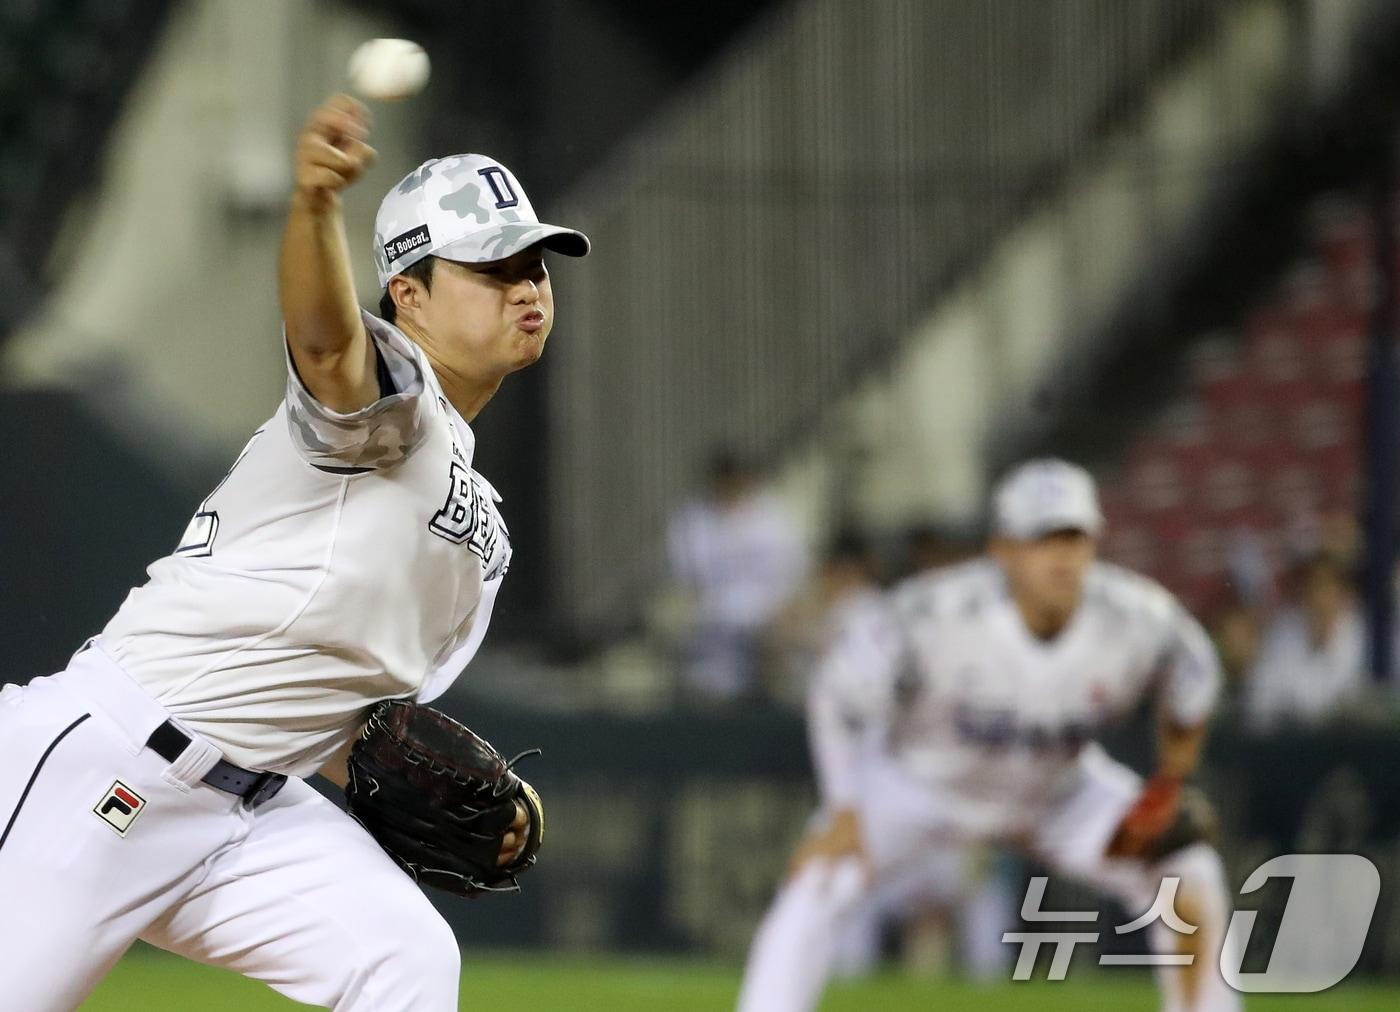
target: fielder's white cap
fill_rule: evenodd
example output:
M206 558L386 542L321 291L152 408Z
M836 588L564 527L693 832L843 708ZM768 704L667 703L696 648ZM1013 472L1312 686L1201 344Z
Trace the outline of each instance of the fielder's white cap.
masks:
M1028 541L1056 531L1074 530L1097 536L1105 526L1094 481L1085 469L1062 460L1046 458L1028 461L1017 466L997 484L993 499L993 523L995 534Z
M540 222L521 185L507 168L486 155L462 154L429 160L407 175L384 197L376 217L374 257L380 285L430 254L467 263L481 263L504 259L538 242L558 253L579 257L588 254L590 243L586 236L577 230Z

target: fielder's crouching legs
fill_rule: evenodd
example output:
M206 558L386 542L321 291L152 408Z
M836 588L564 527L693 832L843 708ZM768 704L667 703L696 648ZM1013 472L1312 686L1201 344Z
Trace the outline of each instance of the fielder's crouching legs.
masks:
M1209 842L1215 821L1199 792L1187 791L1174 825L1140 851L1125 853L1119 844L1119 827L1144 791L1138 776L1106 755L1098 746L1089 746L1080 757L1075 789L1058 799L1036 821L1037 829L1029 850L1056 874L1070 876L1120 900L1129 916L1139 919L1151 912L1148 943L1152 954L1188 954L1195 957L1187 967L1158 967L1157 976L1164 1012L1233 1012L1241 1007L1239 997L1225 982L1220 972L1221 948L1230 915L1230 891L1220 855ZM1171 905L1176 917L1197 930L1180 934L1164 924L1156 903L1163 897L1164 878L1179 879Z
M1097 868L1060 869L1127 900L1131 914L1145 913L1163 877L1179 878L1173 909L1196 932L1180 934L1158 919L1149 930L1152 953L1187 953L1194 957L1190 967L1160 967L1157 972L1163 1012L1237 1012L1241 1007L1239 995L1226 985L1220 972L1221 950L1231 910L1226 875L1219 855L1210 844L1197 841L1151 862L1118 859L1101 862ZM785 883L764 918L751 945L737 1012L808 1012L816 1006L829 975L834 949L850 912L868 895L868 871L857 859L849 858L836 862L812 861Z
M1153 867L1152 878L1157 881L1169 876L1180 878L1174 908L1182 920L1197 929L1193 934L1178 933L1159 920L1150 930L1152 951L1156 953L1185 953L1194 957L1189 967L1160 967L1157 972L1163 1012L1234 1012L1242 1007L1239 995L1225 983L1220 971L1222 948L1231 912L1230 894L1223 864L1217 851L1207 842L1195 842L1164 856Z
M738 1012L805 1012L815 1007L828 977L840 931L853 907L867 894L869 870L857 858L845 858L837 861L811 860L784 884L760 925L750 949L738 1003Z
M418 887L355 822L301 780L292 779L278 796L248 816L248 835L213 858L203 882L141 936L151 943L201 962L225 967L266 983L297 1002L349 1012L456 1012L461 955L451 930Z

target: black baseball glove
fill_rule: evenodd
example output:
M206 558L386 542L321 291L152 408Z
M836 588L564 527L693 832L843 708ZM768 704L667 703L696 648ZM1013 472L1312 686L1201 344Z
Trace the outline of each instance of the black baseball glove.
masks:
M346 793L350 813L415 881L461 895L473 896L485 891L517 891L516 876L534 864L543 834L543 813L537 792L512 771L512 766L529 751L507 762L492 746L462 724L436 709L393 699L377 705L349 754ZM507 866L497 866L504 839L517 817L517 800L524 807L529 821L524 846Z

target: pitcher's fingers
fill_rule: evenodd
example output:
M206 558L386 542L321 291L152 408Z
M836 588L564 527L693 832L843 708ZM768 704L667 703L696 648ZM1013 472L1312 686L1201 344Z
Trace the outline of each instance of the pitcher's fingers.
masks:
M307 190L327 190L338 191L349 185L350 180L344 175L324 166L304 166L296 173L296 183L298 187Z
M359 122L368 124L371 117L369 108L363 103L348 93L340 92L330 96L322 104L322 108L330 109L351 117Z
M348 153L322 139L308 135L299 146L298 157L303 164L327 168L343 175L351 173L360 167L360 163Z
M507 834L502 842L502 846L496 861L498 867L507 865L513 862L522 848L517 844L515 834Z
M377 159L377 150L362 141L351 138L342 141L338 148L358 166L364 168L372 164Z
M313 111L309 123L325 124L357 136L366 136L371 122L371 115L367 107L352 97L342 93L330 97Z

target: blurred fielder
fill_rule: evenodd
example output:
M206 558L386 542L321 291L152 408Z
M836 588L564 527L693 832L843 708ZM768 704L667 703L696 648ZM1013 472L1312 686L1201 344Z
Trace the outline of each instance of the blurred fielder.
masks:
M885 599L865 601L822 663L810 710L824 808L752 943L739 1003L740 1012L797 1012L814 1008L827 979L839 929L880 884L948 845L974 842L1010 845L1120 900L1135 914L1153 909L1164 876L1180 877L1173 913L1197 931L1177 934L1159 920L1150 931L1153 953L1193 955L1190 967L1158 971L1164 1009L1225 1011L1239 1006L1217 969L1230 903L1221 860L1206 840L1210 820L1202 800L1182 783L1195 768L1220 682L1216 659L1205 633L1168 592L1145 578L1094 560L1102 520L1092 479L1081 468L1053 459L1020 465L999 485L994 497L993 536L988 557L907 580ZM1092 742L1096 729L1131 714L1147 694L1156 693L1160 713L1157 772L1146 784Z
M359 310L338 197L372 159L365 108L343 95L315 110L297 142L295 181L279 268L287 355L285 400L201 506L174 553L154 564L108 625L57 674L0 692L0 975L6 980L0 1006L32 1012L74 1008L137 937L174 952L259 979L299 1002L345 1010L456 1010L460 958L453 935L414 882L367 831L300 779L319 770L343 786L346 754L374 705L389 699L430 700L443 692L478 648L512 550L491 487L474 470L471 422L508 374L537 360L553 324L554 307L543 249L581 257L589 242L575 230L540 224L513 174L487 156L461 155L426 162L385 195L376 220L375 255L387 321ZM511 797L503 821L488 833L491 857L507 867L543 829L540 811Z

